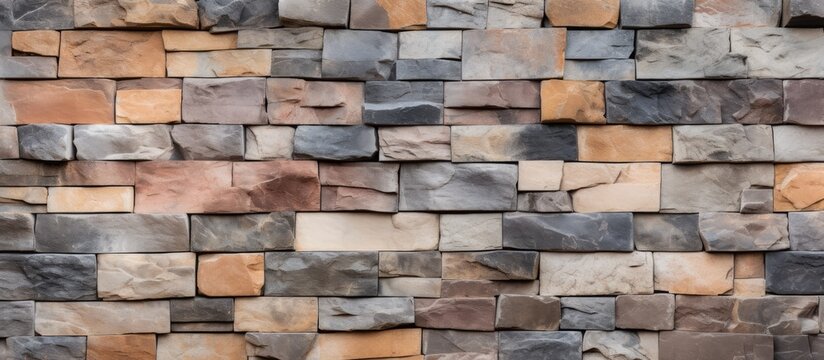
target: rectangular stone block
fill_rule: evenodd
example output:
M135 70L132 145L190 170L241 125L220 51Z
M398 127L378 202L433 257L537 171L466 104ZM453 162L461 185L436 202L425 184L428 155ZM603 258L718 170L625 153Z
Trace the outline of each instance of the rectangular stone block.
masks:
M35 301L4 301L0 303L0 329L0 335L4 337L27 336L34 336L34 321Z
M19 150L19 142L16 127L10 126L0 126L0 149L0 159L16 159L20 157Z
M565 60L564 80L591 81L597 80L604 81L635 80L636 70L634 59L609 59L605 60Z
M681 28L688 27L693 23L694 0L621 0L621 25L625 28Z
M2 25L0 25L0 67L0 77L5 78L15 78L28 79L35 78L52 79L57 77L57 59L52 57L38 56L26 56L26 53L34 53L46 50L42 52L51 52L55 51L59 42L59 36L58 34L57 44L48 44L50 39L39 40L35 39L27 40L35 44L21 44L23 35L33 33L31 32L15 32L4 30ZM14 51L19 51L24 54L15 54ZM39 49L36 47L47 47L47 49ZM19 34L15 38L14 34ZM18 50L21 47L25 48Z
M816 127L784 125L786 126L778 126L773 128L773 133L775 148L775 162L781 162L824 161L824 142L822 138L824 131Z
M251 76L267 76L271 73L272 51L261 49L240 49L238 50L224 50L201 52L171 52L167 54L166 71L169 77L228 77Z
M426 0L398 0L390 2L385 2L378 0L351 0L350 22L349 27L353 29L391 30L420 29L426 28L427 19L426 6Z
M427 28L434 28L473 29L484 29L487 23L488 11L488 2L480 0L427 0Z
M376 157L378 151L377 146L377 135L374 127L360 125L356 126L301 126L296 129L294 139L294 159L307 159L341 161L361 161L370 160Z
M237 34L237 48L261 48L284 49L299 49L322 50L323 33L324 29L320 27L299 27L295 28L257 29L240 30Z
M546 123L569 122L576 123L605 123L604 87L603 83L594 81L548 80L541 82L541 122Z
M177 151L184 160L244 160L244 129L242 125L183 124L172 126L171 136Z
M702 295L719 295L731 293L733 287L733 279L734 259L732 254L715 254L704 252L654 252L655 274L655 290L679 294Z
M772 162L774 157L773 144L773 128L768 125L749 125L726 124L722 125L701 125L679 126L673 127L673 163L744 162Z
M442 254L442 279L479 280L535 280L538 275L538 252L497 250L499 251L473 252L450 252Z
M489 4L487 23L487 28L540 28L544 15L544 0L521 0L513 2L506 0L491 0Z
M675 296L670 294L654 294L652 295L621 295L616 297L615 307L616 317L615 323L617 328L630 329L639 329L656 331L665 330L670 330L674 329Z
M767 360L773 358L773 338L767 335L757 334L716 334L681 331L668 331L660 333L659 342L659 356L664 359L681 360L714 360L720 356L724 358L748 357L754 360ZM697 353L696 349L703 349Z
M731 30L731 51L746 56L747 76L761 78L812 78L824 76L824 65L820 61L818 51L824 44L824 31L820 29L765 28L740 28Z
M783 82L784 94L784 122L793 124L806 125L818 125L823 123L820 115L824 108L821 103L813 100L824 94L824 81L813 79L806 79L804 80L787 80Z
M751 188L767 188L773 186L773 166L769 164L745 164L731 165L727 164L675 165L663 164L661 173L662 177L661 188L661 212L679 213L713 211L729 211L736 212L740 210L740 200L742 191Z
M113 78L146 77L164 77L166 73L166 57L161 32L102 31L95 30L91 31L65 31L61 33L61 41L58 73L59 77L82 77Z
M650 358L657 358L659 353L658 346L658 340L659 336L657 332L648 332L617 330L618 331L599 331L589 331L584 334L582 350L586 353L604 356L609 356L614 353L637 353Z
M804 251L788 251L782 252L766 253L765 258L766 284L767 292L775 294L800 295L812 295L824 292L824 284L820 280L824 274L824 252Z
M51 56L55 57L59 55L60 32L53 30L34 30L30 31L16 31L11 34L11 50L34 55L45 56ZM8 52L4 55L10 54Z
M133 187L52 187L49 192L47 206L47 212L73 213L116 212L132 212L134 205L134 192Z
M824 164L816 163L799 163L797 164L776 164L775 169L775 185L773 194L775 211L797 211L824 210L824 192L822 192L824 185L818 180L824 171Z
M730 29L700 28L691 29L657 30L639 30L636 53L636 78L641 79L674 79L697 78L738 78L747 76L746 57L734 51L730 51Z
M673 154L673 139L671 126L654 126L646 127L622 125L603 125L595 126L581 125L577 126L579 161L618 162L637 162L641 161L664 162L671 162Z
M399 59L461 59L461 47L462 35L461 31L453 30L431 30L427 31L411 31L399 33Z
M378 252L268 252L265 257L266 267L266 282L264 294L270 296L378 296Z
M86 359L86 339L83 337L65 337L29 336L19 336L6 339L3 349L3 355L13 359L19 359L56 358L70 360L82 360Z
M437 214L413 213L400 213L391 215L360 213L297 213L295 249L301 251L404 251L433 250L437 248L438 242L438 218Z
M729 27L777 27L781 17L782 4L780 0L760 0L756 1L726 0L695 0L695 7L692 25L694 27L722 28Z
M440 59L401 59L396 61L396 76L397 80L461 80L461 61Z
M33 214L13 212L6 213L2 212L0 215L0 232L4 233L0 241L0 251L29 251L34 250L34 230L35 218ZM4 189L0 187L0 210L5 202L4 193Z
M114 123L114 107L115 81L103 79L98 80L66 79L62 80L32 81L0 81L0 91L3 97L0 101L0 124L8 125L19 124L46 123L73 124Z
M0 212L15 213L41 213L46 212L45 206L47 199L47 188L43 187L0 187ZM17 230L12 227L9 241L13 240ZM15 215L24 215L22 214L12 214ZM16 218L12 217L12 220Z
M788 220L785 214L754 214L714 213L700 213L699 220L699 231L706 251L731 252L756 251L771 251L789 249L790 243L788 232Z
M677 296L676 302L675 328L679 330L707 332L758 333L777 335L788 335L817 334L819 330L817 314L818 306L818 298L813 296L804 297L800 296L775 296L756 298L697 296Z
M76 161L55 163L39 162L23 160L0 160L0 186L113 186L120 185L129 186L134 185L135 169L135 164L128 162L106 161Z
M395 297L393 298L319 298L319 312L318 327L320 330L333 331L380 330L415 324L414 301L412 297Z
M233 298L218 298L196 297L184 299L170 299L171 322L176 323L220 322L233 322Z
M441 278L435 278L399 277L394 278L383 278L379 279L379 290L378 295L383 297L392 296L410 296L418 298L437 298L441 296Z
M206 254L198 256L197 277L197 288L199 293L208 296L260 296L264 283L264 253L243 253L241 254Z
M470 82L444 82L444 103L446 107L453 108L497 108L501 109L522 108L540 108L540 87L538 82L532 81L474 81Z
M434 125L442 123L442 117L444 98L444 83L432 81L416 82L392 81L372 81L366 83L364 89L363 122L372 125Z
M247 160L262 160L285 159L291 159L293 154L293 146L295 129L288 126L275 126L262 125L258 126L245 126L245 151L244 158Z
M348 125L362 124L362 106L364 101L363 84L357 83L309 81L297 79L267 79L267 97L269 122L273 124L288 124L292 125L301 124Z
M445 358L467 356L475 356L481 359L496 358L498 351L498 333L494 332L461 331L457 330L436 330L424 329L423 334L422 345L424 354L431 358Z
M556 191L560 190L562 175L563 177L563 161L553 161L519 161L518 166L519 175L518 182L518 191Z
M195 279L196 257L194 253L168 253L166 254L102 254L98 255L97 282L97 292L99 297L105 300L129 300L156 299L178 297L193 297L195 293Z
M535 124L540 123L540 110L536 109L483 109L461 108L448 108L444 110L444 125L500 125L523 124Z
M170 133L171 127L167 125L79 125L74 130L75 138L74 143L77 153L77 158L83 160L169 160L175 156L174 147Z
M421 252L379 252L379 274L380 278L405 276L412 277L435 278L441 276L441 269L442 257L440 252L436 251L425 251Z
M582 336L580 332L563 331L557 332L506 331L499 334L499 347L498 360L513 360L525 358L539 358L543 356L548 356L552 358L565 359L576 359L581 356L582 342Z
M570 251L581 252L604 251L633 251L633 238L632 214L626 213L559 214L505 213L503 220L503 244L505 248L523 249L549 251Z
M137 124L160 123L175 123L181 121L181 115L182 79L166 79L146 78L142 79L118 81L117 86L115 110L117 123Z
M603 28L613 28L617 26L620 3L619 0L546 0L546 14L552 27L580 27Z
M570 296L593 295L640 294L652 294L654 290L653 281L653 254L648 252L618 253L589 253L585 254L567 253L547 253L541 253L540 277L541 281L541 295Z
M101 360L111 358L116 358L124 354L128 354L130 360L151 360L156 358L156 336L153 334L136 334L132 335L113 335L91 336L87 337L87 360Z
M80 215L44 214L38 216L35 229L36 249L41 252L98 253L165 252L189 251L189 238L188 221L186 215L110 214Z
M272 59L270 77L279 77L320 78L322 74L321 70L322 62L322 52L319 50L274 50L272 53Z
M575 127L570 125L548 125L530 125L486 126L451 126L451 145L453 162L506 161L537 160L576 160L578 151Z
M316 333L248 333L245 335L246 343L246 355L254 359L257 357L263 358L267 357L274 358L310 358L317 357L317 347L315 346L318 336Z
M615 330L615 298L611 297L565 297L560 299L561 311L561 315L560 328L567 330Z
M498 300L496 316L496 329L503 329L536 330L547 330L551 331L558 330L559 326L561 313L560 302L558 298L545 296L511 295L501 295Z
M659 210L660 199L661 177L660 164L654 163L607 164L595 163L578 163L566 162L564 166L564 176L561 186L561 190L570 192L572 197L572 205L576 212L655 212Z
M539 212L556 213L573 212L572 200L568 192L564 191L551 191L549 192L538 192L520 193L518 196L518 211L529 212Z
M122 5L116 2L104 0L79 0L73 4L75 15L74 20L76 28L106 28L129 27L143 28L164 27L198 28L198 16L196 3L190 0L162 1L152 0L138 4Z
M419 327L441 329L448 329L482 331L494 331L496 304L496 298L463 298L419 299L415 301L415 325Z
M317 348L319 360L354 359L385 358L394 358L403 359L412 358L421 353L421 329L398 329L392 330L365 332L343 333L325 333L318 336Z
M44 302L37 304L37 311L35 315L35 331L39 334L48 336L59 335L113 335L137 333L168 333L170 329L169 301L104 302L93 302Z
M486 211L514 210L517 204L517 166L509 164L457 164L434 162L435 163L402 164L400 178L400 211L439 211L443 210Z
M628 59L635 49L635 32L630 30L621 30L608 31L600 30L572 30L567 32L567 43L565 54L565 59L582 60L615 59Z
M191 215L191 246L193 251L200 252L240 252L278 250L290 250L294 248L295 226L295 214L291 212L277 212L266 214L220 215Z
M322 62L322 74L324 78L329 78L355 80L389 80L394 66L394 62L398 56L398 38L397 34L375 31L326 30L324 34Z
M501 214L480 214L442 214L440 218L440 238L439 251L474 251L502 249L502 219Z
M824 221L824 212L796 212L788 214L789 222L789 228L790 246L792 250L813 251L817 251L824 250L824 229L822 221Z
M699 214L633 214L633 233L635 246L638 250L649 251L702 251L703 245L699 233Z
M184 122L193 123L260 124L267 124L266 109L266 83L264 79L254 78L208 79L196 79L188 78L183 80L182 118Z
M206 31L174 30L162 30L163 43L166 51L205 51L234 49L238 47L239 37L239 33L213 33Z
M192 333L173 333L157 337L157 360L171 360L175 359L188 360L199 357L200 352L217 358L232 359L241 359L246 355L245 348L246 343L243 334L214 334Z
M451 148L450 127L444 126L400 126L396 127L382 127L378 129L379 161L396 161L451 160Z
M546 28L542 29L516 29L472 30L463 32L462 76L463 80L529 79L559 78L563 76L563 64L566 35L566 29ZM489 54L498 54L493 57Z
M241 332L247 331L264 332L316 332L318 319L318 299L311 297L251 297L236 299L234 305L234 330Z
M0 288L0 300L91 300L95 299L96 277L96 261L94 255L38 254L0 254Z

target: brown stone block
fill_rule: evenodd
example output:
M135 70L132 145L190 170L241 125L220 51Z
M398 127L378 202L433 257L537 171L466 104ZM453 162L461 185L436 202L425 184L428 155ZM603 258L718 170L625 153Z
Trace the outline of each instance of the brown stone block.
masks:
M617 125L597 125L591 126L583 125L577 127L578 145L579 152L578 161L618 162L639 162L643 161L660 162L671 162L673 150L671 126L639 126Z
M774 210L779 212L788 211L801 211L824 210L824 184L821 180L824 175L824 164L818 163L800 163L796 164L775 164Z
M269 76L271 69L272 51L267 49L243 49L239 50L225 50L202 52L169 52L166 61L166 69L169 77L229 77L252 76Z
M496 298L442 298L440 299L416 299L415 304L415 325L419 327L430 328L450 329L484 331L493 331L495 327Z
M336 360L390 358L402 358L421 354L421 329L399 329L393 330L362 332L340 333L323 333L318 336L317 348L319 360Z
M264 282L264 257L262 253L251 253L247 254L210 254L198 256L197 281L198 293L208 296L260 296Z
M176 123L181 121L182 88L182 80L176 79L143 78L145 79L118 81L117 86L115 110L117 123L139 124L162 123Z
M76 28L108 28L119 27L142 28L174 27L185 28L198 28L198 7L195 0L148 0L134 1L112 0L74 0L74 24Z
M426 4L426 0L351 0L350 28L355 29L370 29L379 30L422 29L426 27L427 19Z
M155 360L156 356L156 339L154 334L89 336L87 342L86 360Z
M17 81L0 81L0 124L21 124L44 123L71 124L98 124L113 123L114 115L115 82L110 80L77 80Z
M131 162L115 161L76 161L56 163L40 162L24 160L0 160L0 186L114 186L119 185L130 186L135 184L135 164Z
M246 358L246 341L243 334L214 334L192 333L176 333L158 336L157 347L157 360L198 360L211 359L242 360Z
M735 359L769 360L773 358L773 340L772 336L753 334L721 334L699 333L680 331L667 331L660 334L659 341L660 359L675 360L702 360Z
M318 164L314 161L297 161L275 160L273 161L234 163L232 175L232 182L234 186L243 189L249 198L249 210L254 211L316 211L320 209L320 187L318 179Z
M267 79L267 88L268 116L270 124L315 124L338 125L353 125L362 123L362 108L364 100L363 83L315 81L307 81L299 79Z
M223 50L233 49L237 48L238 33L235 32L214 34L207 31L169 30L163 30L162 34L165 50L170 51L200 51Z
M316 332L318 319L318 300L314 297L251 297L234 299L234 330L240 332L244 331L267 332Z
M60 41L60 32L53 30L34 30L30 31L18 31L12 33L12 50L42 56L58 56Z
M166 75L165 67L166 57L161 32L109 31L63 31L61 35L61 41L58 73L59 77L85 77L108 78L146 77L162 77Z
M593 81L551 80L541 81L541 122L606 123L605 110L604 86L603 82Z
M764 254L759 252L754 252L752 253L739 253L735 254L734 267L735 265L735 278L738 279L764 278L765 274Z
M617 27L620 3L620 0L546 0L546 13L549 19L550 24L555 27L580 27L603 28L612 28Z

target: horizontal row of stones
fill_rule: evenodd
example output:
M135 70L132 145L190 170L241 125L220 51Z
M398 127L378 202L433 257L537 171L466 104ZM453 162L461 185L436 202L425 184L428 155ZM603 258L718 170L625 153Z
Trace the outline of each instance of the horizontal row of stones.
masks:
M705 28L650 30L568 31L564 28L389 32L357 30L332 30L314 27L301 28L242 31L238 33L214 35L204 32L182 31L120 31L88 30L13 32L0 30L0 78L56 78L219 77L260 76L364 80L475 80L559 78L605 80L659 79L792 78L824 78L824 67L817 57L824 44L823 29L755 28ZM23 56L14 56L15 51L23 52ZM565 59L571 60L568 70Z
M5 339L5 343L0 343L0 354L15 359L39 358L71 360L123 358L125 353L132 360L159 360L202 359L202 354L223 359L307 359L329 360L350 359L397 359L412 360L435 359L490 359L511 360L547 358L565 360L588 359L630 359L709 360L742 358L756 360L783 359L818 359L824 356L824 336L715 333L702 333L683 331L664 331L659 333L644 331L603 331L593 330L582 333L573 331L509 331L491 332L421 329L411 328L377 331L364 331L352 333L283 333L255 332L244 334L177 333L157 335L153 334L72 336L16 336Z
M620 12L620 25L625 28L767 26L824 26L824 6L814 0L783 0L783 15L782 0L736 1L713 0L520 0L516 2L503 0L401 0L395 1L367 0L233 0L229 1L207 0L154 0L132 3L115 0L45 0L37 3L15 0L0 5L0 29L28 30L36 29L107 28L168 28L207 29L216 33L240 29L314 25L328 27L348 27L358 29L384 29L389 30L431 28L539 28L546 15L551 26L610 28L618 26Z
M168 123L310 125L373 125L378 126L409 125L529 125L562 123L648 125L785 124L824 125L821 115L824 105L817 99L824 94L824 80L778 80L768 79L649 81L574 81L570 80L445 82L437 81L390 81L344 82L273 78L183 79L144 79L116 81L104 79L23 81L17 80L0 80L0 125L45 124L164 124Z
M819 180L824 172L823 163L771 164L709 164L677 165L653 163L598 163L547 161L522 161L517 164L428 162L412 163L320 163L310 160L275 160L255 162L208 161L165 161L127 162L105 161L39 162L24 160L0 160L0 211L42 212L50 193L59 212L203 213L240 213L282 211L357 210L386 212L407 211L448 211L606 212L663 212L667 213L734 212L769 215L772 211L783 212L824 210L824 186Z

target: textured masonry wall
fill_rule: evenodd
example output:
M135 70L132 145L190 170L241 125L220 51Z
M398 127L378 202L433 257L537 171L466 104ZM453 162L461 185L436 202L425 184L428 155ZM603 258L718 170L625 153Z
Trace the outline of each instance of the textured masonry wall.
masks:
M824 2L815 0L537 0L0 0L0 359L186 360L341 359L514 360L755 360L824 359L824 316L819 315L820 295L824 295L824 53Z

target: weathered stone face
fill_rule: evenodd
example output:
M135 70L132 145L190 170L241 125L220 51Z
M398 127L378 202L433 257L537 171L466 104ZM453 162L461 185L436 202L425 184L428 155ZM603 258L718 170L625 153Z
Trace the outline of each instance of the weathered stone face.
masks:
M538 358L546 356L559 359L574 359L580 357L582 342L582 336L580 332L570 332L568 331L549 332L506 331L499 334L500 347L498 355L498 359L503 360L512 360L524 358Z
M182 93L181 86L182 82L178 79L148 79L126 80L118 82L117 86L115 110L116 115L115 119L117 123L139 124L160 123L173 123L181 121L181 99Z
M514 210L516 206L516 198L517 166L507 164L460 164L438 163L422 163L420 164L405 164L401 165L400 184L400 210L425 210L429 211L450 210L477 210L481 211Z
M673 139L671 127L667 126L602 125L584 126L578 125L577 129L578 143L578 161L616 162L634 162L638 161L671 162L673 154Z
M247 1L233 0L206 0L197 2L201 28L210 30L212 32L224 32L241 29L268 27L277 27L281 24L278 15L279 4L264 0L251 0ZM286 1L281 5L286 5Z
M299 25L304 26L308 25L328 27L346 27L349 21L349 14L350 0L313 0L308 2L304 2L297 0L285 0L278 4L280 21L288 25Z
M183 85L182 118L184 122L193 123L221 123L244 124L266 124L265 97L265 80L256 78L210 79L190 79L184 79Z
M143 126L129 125L81 125L74 129L74 144L77 149L77 158L81 160L168 160L174 157L174 148L170 132L171 127L166 125L147 125Z
M183 77L225 77L248 76L266 76L270 74L272 59L272 50L243 49L241 50L226 50L202 52L172 52L167 55L166 67L168 76Z
M547 212L551 213L566 212L573 212L572 200L568 192L564 191L556 191L554 192L538 192L522 193L518 195L518 211L529 212Z
M142 27L165 27L198 28L198 23L197 3L193 0L176 0L167 2L154 0L140 3L133 3L116 0L79 0L74 2L74 16L75 27L82 28Z
M824 23L824 8L821 4L814 1L804 0L794 0L790 1L784 2L782 18L782 25L789 27L814 27L823 23Z
M658 354L658 333L645 332L623 331L619 330L617 331L589 331L584 334L582 350L587 358L604 359L623 356L628 357L639 356L651 358L657 358Z
M538 252L512 251L503 251L475 252L455 252L443 254L443 273L442 278L447 279L490 280L532 280L537 278L538 272Z
M561 329L592 330L613 330L615 327L615 302L614 298L608 297L566 297L561 299L561 321L560 325Z
M318 339L318 352L321 360L330 360L338 358L362 359L396 357L413 357L421 352L421 329L398 329L374 332L350 333L339 333L319 334Z
M96 261L93 255L35 254L1 254L0 259L0 270L3 274L0 286L4 291L2 296L3 300L95 300L96 276Z
M820 138L824 134L820 129L803 126L795 126L787 125L773 128L775 147L775 162L782 162L824 161L824 153L821 149L824 144Z
M630 30L624 30L620 29L611 31L597 30L571 30L567 32L567 45L565 53L565 59L584 60L617 59L628 59L634 50L635 32Z
M606 59L604 60L566 60L565 65L564 78L568 80L579 80L583 81L588 80L614 81L625 80L635 80L635 63L634 59Z
M35 81L0 81L0 89L4 98L0 101L0 124L17 124L48 123L73 124L112 123L114 118L114 104L115 82L110 80L74 79L66 80Z
M396 34L374 31L326 30L324 34L324 39L322 61L322 74L324 78L330 78L360 80L389 80L393 66L398 54L398 38ZM306 7L306 4L300 3L299 7Z
M136 334L132 335L113 335L91 336L87 337L87 359L99 359L114 358L126 355L131 359L138 360L150 360L156 358L156 336L153 334Z
M199 252L231 252L277 250L287 250L293 248L295 233L295 214L291 212L279 212L266 214L222 215L191 215L191 242L192 250Z
M621 0L621 23L623 28L675 28L690 27L693 21L694 0Z
M266 253L266 278L265 295L282 296L376 296L378 281L378 254L374 252L312 252L278 253Z
M320 298L319 303L319 315L318 326L319 330L338 331L369 330L381 330L415 323L413 298L367 298L357 299L335 298Z
M824 38L820 29L764 28L743 28L731 30L731 51L747 56L748 77L794 78L821 77L824 73L824 67L819 60L817 50L824 46Z
M7 20L7 28L11 30L52 29L58 30L65 29L70 29L74 27L72 2L68 0L44 0L35 2L23 1L15 1L9 2L3 6L4 16L11 16Z
M539 292L539 281L503 281L481 280L443 280L441 286L441 297L448 298L456 297L460 298L469 297L492 297L506 294L513 295L537 295Z
M361 108L364 102L363 85L358 83L308 81L297 79L267 79L267 86L268 115L270 124L313 124L336 125L354 125L362 123L362 112Z
M433 250L438 246L438 218L437 214L411 213L400 213L391 215L359 213L299 213L297 217L295 249L299 251L400 251Z
M406 29L419 29L427 27L426 0L402 0L389 2L377 0L351 0L351 11L350 28L355 29L393 30Z
M234 328L239 331L276 332L317 332L318 310L318 298L306 297L249 297L235 299L234 320Z
M670 330L674 329L675 296L667 294L654 294L652 295L623 295L616 297L615 308L616 319L615 324L617 328L630 329L651 330L655 331L666 330Z
M699 217L699 231L707 251L761 251L782 250L790 248L790 241L788 235L788 218L782 214L745 214L723 213L701 213Z
M101 254L98 258L97 292L99 297L106 300L137 300L195 296L195 278L196 256L192 253L168 253L166 254Z
M436 278L396 277L398 278L383 278L379 280L379 290L378 295L384 297L388 296L403 297L408 296L430 298L436 298L441 296L441 278Z
M427 28L445 28L468 29L484 29L487 23L488 9L488 2L480 0L427 0Z
M365 126L349 126L345 127L327 126L299 126L295 132L294 147L294 157L298 159L309 159L343 161L369 160L377 154L377 141L375 128Z
M24 214L24 212L41 213L47 211L44 207L47 202L47 188L43 187L0 187L0 212L7 212L6 216L0 216L0 222L4 228L4 232L7 237L4 242L10 244L17 242L22 246L28 243L33 247L33 214Z
M238 48L261 48L284 49L301 49L318 50L322 49L323 28L319 27L298 27L294 28L262 29L257 29L239 30L236 36Z
M475 356L487 359L480 356L490 356L493 358L497 355L498 349L498 335L494 332L461 331L455 330L433 330L427 329L423 331L422 346L422 352L430 357L437 358L440 356L448 359L451 356Z
M691 252L687 253L671 252L655 252L653 257L655 265L654 277L655 283L655 290L679 294L702 295L720 295L732 292L733 282L734 257L729 254L714 254L703 252Z
M664 164L662 168L661 197L661 211L666 212L733 211L739 211L741 192L746 189L771 187L774 182L772 165L758 164L737 165L719 164L708 164L685 166Z
M232 33L216 34L204 31L170 30L163 30L162 35L165 49L168 51L199 51L222 50L234 49L240 47L245 48L248 46L239 46L239 34L244 32Z
M793 250L810 251L817 251L824 250L824 234L822 233L824 222L824 212L796 212L788 214L789 222L789 227L790 247Z
M766 284L768 292L776 294L801 295L806 294L817 294L824 291L824 285L818 280L822 277L820 264L824 263L824 257L821 252L798 251L792 251L790 252L784 252L766 253L765 258Z
M547 125L512 125L507 127L478 125L474 126L451 126L452 162L505 161L538 160L575 160L577 156L577 149L575 127L568 125L560 125L548 126Z
M379 153L379 160L384 161L392 160L399 161L438 160L451 161L451 149L450 128L445 126L405 126L403 127L384 127L378 129Z
M74 159L74 151L72 145L72 127L67 125L45 124L33 124L17 127L17 133L20 158L26 159L50 161L61 161Z
M605 123L604 92L604 86L602 82L559 80L541 81L541 119L543 123L562 122L587 123Z
M699 216L695 214L633 214L633 233L635 246L638 250L649 251L702 251L703 245L699 233Z
M365 83L364 94L364 123L375 125L414 125L441 124L444 99L444 84L440 82L410 82L388 81L375 81Z
M196 297L184 299L170 299L170 314L172 323L188 323L211 322L229 322L233 321L233 299L229 298L217 298Z
M570 191L574 210L578 212L621 212L625 211L648 212L658 211L660 207L659 189L661 188L661 172L659 163L622 164L576 163L568 162L564 164L564 178L561 184L561 190Z
M244 136L243 126L239 125L210 125L186 124L184 125L177 125L172 128L171 133L172 140L184 159L187 160L243 160L244 146L243 142Z
M440 230L439 249L442 251L474 251L498 249L502 248L502 217L498 214L442 214L440 218Z
M166 59L161 32L92 31L64 31L61 35L61 41L58 73L60 77L103 77L116 78L139 77L165 77L165 63Z
M636 55L637 63L637 79L673 79L696 78L731 78L746 77L745 56L730 51L730 29L704 29L654 30L644 30L638 31L638 37Z
M566 33L566 29L546 29L526 29L472 30L463 32L462 76L464 80L527 79L560 78L563 74L563 63Z
M264 257L262 253L247 253L243 254L210 254L198 256L197 281L197 288L199 293L208 296L257 296L261 294L264 283Z
M440 299L416 299L415 304L415 325L419 327L442 329L449 329L483 331L491 331L495 329L495 318L496 302L495 298L442 298Z
M544 0L519 0L515 1L501 0L493 0L489 2L488 15L486 27L490 29L495 28L540 28L544 15Z
M646 252L634 252L632 253L588 253L584 254L568 253L541 253L540 279L541 283L541 295L571 296L590 295L643 294L651 294L653 290L653 254ZM611 279L606 281L594 279Z
M245 151L244 158L247 160L262 160L285 159L291 159L293 154L293 145L295 129L287 126L247 126L245 134Z
M541 214L519 213L505 213L503 223L503 246L508 248L538 250L571 251L585 252L590 251L633 251L632 232L632 215L628 213L607 214L603 213L583 214Z
M675 326L677 330L712 332L763 333L777 335L817 334L819 330L817 315L818 297L799 297L777 296L754 298L680 296L676 300L676 309Z
M12 33L11 44L12 49L20 52L43 56L58 56L60 40L60 32L51 30L34 30L32 31L18 31Z
M246 345L246 354L253 357L288 358L293 358L297 359L306 358L312 358L316 353L314 350L318 335L311 333L248 333L245 335Z
M503 329L530 330L558 330L561 316L561 310L559 298L544 296L512 295L501 295L498 300L496 316L496 329Z
M116 335L130 333L169 333L169 301L138 301L136 302L47 302L39 303L35 318L35 331L42 335Z
M34 359L57 358L71 360L79 360L86 359L86 339L83 337L56 337L34 336L9 337L5 342L4 353L13 358L29 358Z
M442 262L441 253L436 251L429 251L425 252L381 252L379 255L379 274L380 278L389 277L408 276L412 277L435 278L441 276L441 264Z
M759 26L770 27L776 27L781 17L781 2L772 0L745 1L733 0L695 0L695 8L692 26L697 27L719 28L726 27L755 27Z
M0 303L0 325L2 325L2 330L0 330L0 335L5 337L30 336L34 336L34 301L5 301Z
M822 171L824 171L824 167L816 163L799 164L775 165L774 211L818 210L824 209L824 193L821 191L824 190L818 180Z
M582 1L564 0L546 0L546 14L549 19L550 24L554 27L579 27L602 28L613 28L617 26L620 0L586 0Z
M192 354L189 352L193 349L197 349L211 356L228 359L237 358L239 359L245 356L245 340L243 335L237 334L209 334L187 333L175 333L158 336L157 343L157 360L169 360L173 359L190 360L196 359L200 356L198 353Z
M773 162L773 131L771 126L765 125L748 125L726 124L724 125L701 125L679 126L673 127L673 163L726 162Z
M35 230L37 251L50 252L98 253L139 252L165 252L188 251L189 245L188 221L185 215L112 214L82 215L43 214L39 216Z

